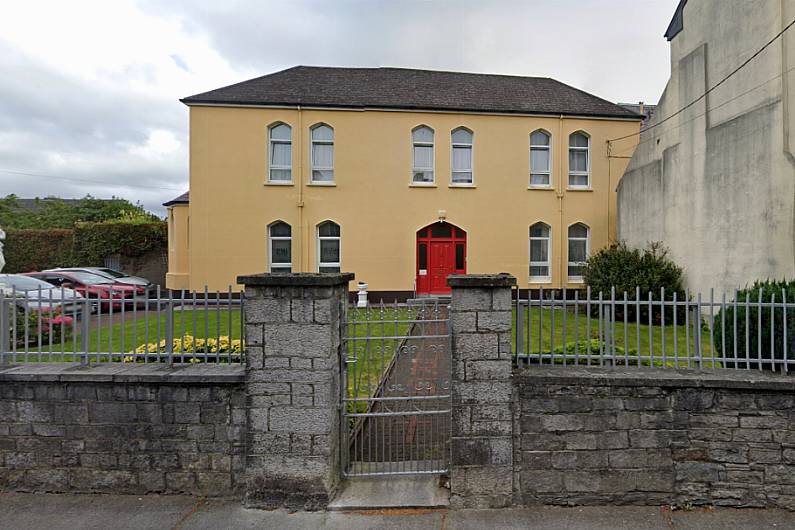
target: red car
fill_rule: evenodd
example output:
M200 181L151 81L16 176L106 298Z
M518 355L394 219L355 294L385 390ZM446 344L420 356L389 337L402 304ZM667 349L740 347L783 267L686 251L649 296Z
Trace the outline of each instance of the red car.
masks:
M109 310L109 306L119 310L123 304L127 305L133 303L133 298L138 295L145 296L146 288L126 284L116 283L109 279L101 276L85 272L77 271L62 272L54 271L28 273L25 275L37 278L58 287L68 288L78 292L87 298L99 301L101 310Z

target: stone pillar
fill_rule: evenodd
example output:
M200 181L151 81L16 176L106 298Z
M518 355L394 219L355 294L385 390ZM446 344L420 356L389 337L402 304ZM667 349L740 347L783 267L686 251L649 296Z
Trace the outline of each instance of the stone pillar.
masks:
M317 510L325 508L335 493L340 480L339 457L340 423L340 368L341 322L345 312L349 281L355 277L352 273L292 274L263 274L238 277L238 283L245 285L247 430L245 505L252 507Z
M453 507L497 508L511 505L513 494L512 350L511 345L512 314L511 309L511 287L516 285L516 278L506 274L493 275L453 275L448 277L448 284L452 287L451 322L453 339L452 356L452 392L451 503Z

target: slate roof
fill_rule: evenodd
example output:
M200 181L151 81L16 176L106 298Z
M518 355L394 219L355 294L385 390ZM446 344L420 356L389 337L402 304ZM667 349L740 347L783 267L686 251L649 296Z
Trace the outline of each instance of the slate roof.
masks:
M285 70L182 99L185 104L297 106L388 109L559 115L641 119L639 115L608 101L550 78L467 73L393 68L348 68L297 66Z
M179 196L164 203L163 202L163 206L172 206L178 204L189 204L189 190Z

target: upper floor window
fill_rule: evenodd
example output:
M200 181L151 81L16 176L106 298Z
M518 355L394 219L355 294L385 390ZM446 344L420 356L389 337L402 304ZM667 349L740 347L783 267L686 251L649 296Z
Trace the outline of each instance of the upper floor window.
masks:
M311 129L311 159L312 171L311 176L312 182L321 183L334 182L333 156L334 144L334 131L329 125L322 124L316 126Z
M568 229L568 273L569 281L579 282L583 280L583 270L589 251L589 227L582 223L578 223L571 225Z
M531 282L549 282L551 278L550 269L551 246L550 227L541 221L530 226L529 233L529 274Z
M472 158L473 150L473 133L465 128L461 127L452 131L451 139L452 141L452 184L456 185L471 185L473 182L473 162Z
M590 187L590 164L589 149L590 141L588 136L581 132L577 132L570 135L569 140L569 188L586 188Z
M269 132L269 182L288 183L292 181L291 164L292 159L291 126L281 123L270 127Z
M413 152L412 183L434 183L434 131L430 128L426 126L419 126L412 131Z
M541 187L546 188L551 186L551 138L549 134L542 130L537 130L530 134L530 187Z
M285 222L277 221L269 226L268 230L269 248L269 268L270 272L291 272L292 265L291 260L291 226Z
M318 225L317 229L318 245L318 268L319 272L340 272L341 268L340 261L340 226L332 221L326 221Z

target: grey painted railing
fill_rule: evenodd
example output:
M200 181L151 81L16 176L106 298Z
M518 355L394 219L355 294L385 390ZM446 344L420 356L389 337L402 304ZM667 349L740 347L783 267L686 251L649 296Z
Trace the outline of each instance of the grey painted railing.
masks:
M682 294L662 291L655 293L623 292L596 293L587 290L539 291L529 299L519 298L517 290L514 302L513 327L514 352L517 364L593 366L646 366L664 368L729 369L771 370L786 373L795 368L795 315L795 300L789 300L785 291L767 295L760 290L756 296L750 294L716 297L712 290L707 297L686 291Z

